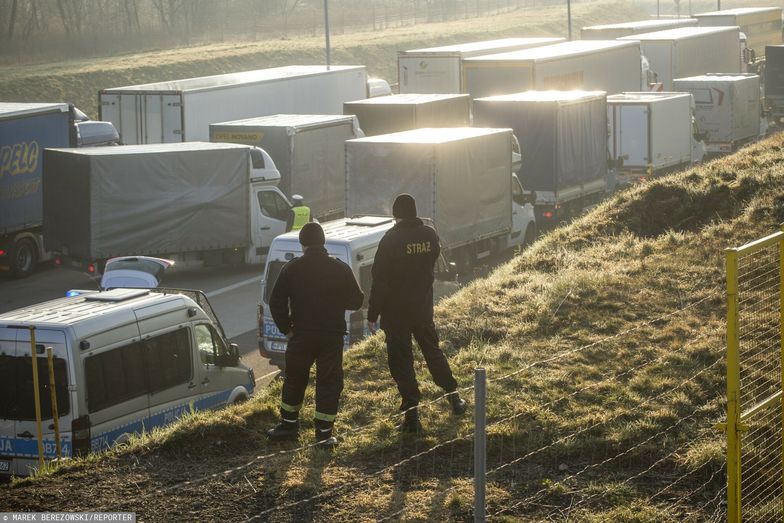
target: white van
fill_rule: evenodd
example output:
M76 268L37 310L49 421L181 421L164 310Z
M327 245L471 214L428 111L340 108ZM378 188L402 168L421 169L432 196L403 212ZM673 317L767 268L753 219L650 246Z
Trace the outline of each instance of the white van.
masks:
M71 296L0 314L0 475L26 475L38 466L37 435L30 342L30 326L35 328L36 347L45 459L55 458L54 423L52 415L46 347L53 347L57 404L63 458L104 450L136 433L165 425L192 411L219 407L245 400L253 393L255 382L252 370L240 364L237 345L229 344L204 295L198 291L131 289L114 289L109 291L70 291Z
M372 284L371 270L379 242L385 233L395 225L394 218L387 216L360 216L351 218L343 218L321 224L325 234L325 247L330 255L348 264L351 268L365 296L362 309L354 312L346 311L348 333L344 338L344 349L369 335L366 321L368 301ZM288 261L302 255L302 249L296 230L279 236L273 240L267 258L261 290L261 298L258 309L258 344L261 355L270 359L270 363L281 368L284 366L287 341L285 337L277 328L269 310L269 298L280 271ZM442 258L436 273L437 284L434 289L434 296L437 298L454 291L458 286L454 277Z

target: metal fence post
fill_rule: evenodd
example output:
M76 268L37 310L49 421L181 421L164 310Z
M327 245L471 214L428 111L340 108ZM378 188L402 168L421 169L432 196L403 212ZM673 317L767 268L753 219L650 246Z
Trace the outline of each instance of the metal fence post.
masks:
M474 454L474 489L475 493L474 508L474 522L479 523L484 523L486 519L485 503L486 485L486 370L478 367L475 371L475 409Z
M739 360L738 305L738 252L734 249L726 249L727 290L727 419L726 423L727 445L727 469L728 523L736 523L740 522L740 484L741 480L740 459L740 446L738 425L739 417L739 395L740 383Z

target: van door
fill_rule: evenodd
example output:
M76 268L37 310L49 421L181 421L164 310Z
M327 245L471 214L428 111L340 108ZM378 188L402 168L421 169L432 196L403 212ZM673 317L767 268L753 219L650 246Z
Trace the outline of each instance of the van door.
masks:
M620 143L619 149L622 153L624 158L624 164L636 167L646 167L650 161L648 150L648 140L649 126L648 119L649 115L646 106L630 105L621 108L620 115L616 132Z
M42 423L44 458L48 460L56 457L56 446L54 434L54 421L51 397L50 377L46 352L47 347L53 347L53 363L62 456L67 457L71 455L70 430L76 400L69 392L69 384L73 382L72 370L68 364L66 337L62 331L43 329L36 329L36 347L39 395ZM27 466L38 467L38 449L37 437L38 433L34 397L34 386L30 345L30 331L26 329L4 329L8 331L16 331L16 339L14 355L0 356L4 361L0 365L12 373L7 382L3 383L3 397L12 398L14 426L12 437L12 450L10 454L16 458L13 472L19 474L28 474ZM7 431L11 424L6 420L7 425L2 430Z
M180 95L161 95L162 105L161 104L162 115L162 143L175 143L184 141L183 132L182 102Z
M196 409L195 402L197 398L198 388L195 379L194 366L190 330L186 325L173 330L161 331L146 336L141 342L144 347L146 372L148 377L149 395L150 427L160 427L171 423L186 414ZM143 328L142 321L139 328Z
M14 444L17 432L16 422L17 388L16 344L17 330L2 327L0 331L0 476L16 473L13 461L14 451Z
M226 342L211 323L201 322L193 325L193 334L198 354L199 398L197 408L202 409L218 408L226 404L232 391L236 386L247 383L247 370L236 367L223 367L217 364L228 352L228 347Z
M276 188L268 186L256 186L253 191L253 201L251 202L252 238L255 249L255 255L259 257L258 264L261 256L266 255L274 238L286 232L287 220L289 216L291 205Z

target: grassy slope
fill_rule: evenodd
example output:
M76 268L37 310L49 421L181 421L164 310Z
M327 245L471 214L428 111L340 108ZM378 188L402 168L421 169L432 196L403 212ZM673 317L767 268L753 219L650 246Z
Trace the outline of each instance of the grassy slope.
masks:
M519 506L509 514L526 520L627 521L703 521L717 505L700 508L722 488L722 437L708 427L722 417L723 373L723 250L775 231L784 218L784 136L774 137L734 156L618 194L572 225L553 232L484 280L476 282L440 305L437 312L448 353L460 382L469 386L474 366L485 366L491 379L516 370L516 376L489 384L489 468L526 455L520 462L490 475L488 501L491 512L533 496L536 502ZM293 448L265 443L262 433L275 419L279 382L263 391L250 403L214 414L198 414L165 431L137 439L126 447L34 480L21 481L0 492L6 510L81 510L103 508L135 510L149 520L166 521L191 517L231 520L320 494L318 499L275 511L261 519L335 521L374 519L400 511L406 520L471 519L471 438L471 418L453 422L442 400L422 409L427 435L421 439L398 437L392 418L397 401L380 339L374 337L346 356L347 384L338 426L345 438L333 456L310 450L264 458L237 472L156 495L155 490L251 461L254 457ZM419 361L418 365L427 398L439 396ZM312 393L310 389L303 418L312 416ZM668 492L651 500L650 496L682 477ZM397 467L393 464L421 452L425 453ZM300 442L311 441L309 425ZM495 423L512 415L510 423Z
M68 101L74 103L93 117L97 117L97 92L104 88L286 65L298 63L324 63L323 38L319 36L286 40L264 41L251 43L219 44L99 59L77 60L62 63L3 67L3 73L0 79L0 101ZM391 83L397 81L396 50L467 41L515 36L562 35L566 33L564 8L542 8L533 17L530 9L502 16L415 26L384 31L332 36L332 62L336 64L367 64L370 74L388 79ZM576 4L574 8L574 27L645 16L641 12L613 0L597 0L589 3Z

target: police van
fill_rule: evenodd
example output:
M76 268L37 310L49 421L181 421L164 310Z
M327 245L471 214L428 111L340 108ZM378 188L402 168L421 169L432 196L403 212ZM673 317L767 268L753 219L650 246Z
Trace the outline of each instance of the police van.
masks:
M365 296L365 300L360 311L346 311L348 332L344 338L344 349L369 335L366 321L369 296L372 284L371 270L378 245L385 233L395 225L394 218L386 216L360 216L335 220L321 224L325 234L325 244L328 254L346 263L352 270ZM287 338L278 329L269 310L269 300L275 283L284 265L290 260L302 255L302 247L299 242L298 231L293 231L279 236L273 240L267 257L261 291L261 298L258 308L258 346L262 357L268 358L271 364L284 368ZM458 285L450 269L441 257L436 275L437 283L433 292L436 298L452 292L457 289Z
M71 296L0 314L0 475L26 475L39 465L31 351L31 327L34 331L45 459L53 459L56 453L47 348L53 348L55 388L63 458L101 451L126 440L130 435L165 425L192 411L218 407L246 400L253 392L255 383L253 371L239 363L238 346L229 343L206 298L201 292L159 289L120 289L105 291L70 291Z

